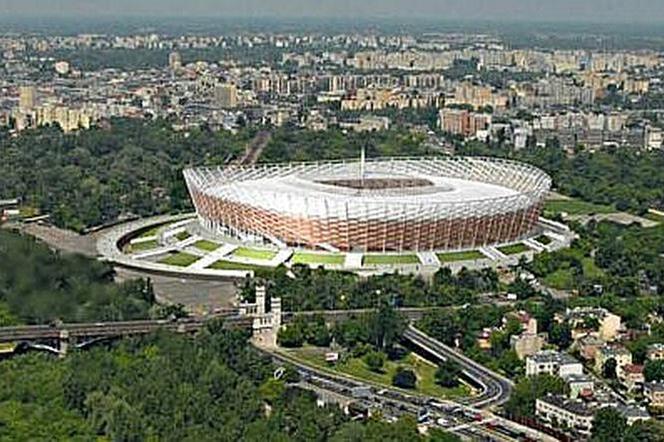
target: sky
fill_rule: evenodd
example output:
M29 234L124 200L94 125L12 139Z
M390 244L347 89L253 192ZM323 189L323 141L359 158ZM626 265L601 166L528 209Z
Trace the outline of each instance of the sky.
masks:
M651 23L664 22L664 0L0 0L0 17L56 17L61 18L94 17L106 18L123 16L136 17L192 17L223 18L239 17L254 18L306 18L396 19L471 20L549 22L553 21L607 23Z

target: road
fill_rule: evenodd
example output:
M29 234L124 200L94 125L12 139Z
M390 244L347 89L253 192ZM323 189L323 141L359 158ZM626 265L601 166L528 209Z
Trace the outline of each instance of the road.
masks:
M487 368L458 352L446 345L430 337L413 326L411 324L404 333L404 338L422 350L439 360L452 360L461 366L465 377L473 383L480 386L482 393L468 402L478 408L489 408L495 406L501 405L508 400L513 387L513 383L505 377L493 372Z
M333 393L329 395L344 398L349 402L354 402L364 408L380 412L385 419L397 418L403 415L417 415L425 411L429 416L423 424L426 427L439 427L458 435L465 440L474 440L508 442L524 440L526 436L531 440L539 440L549 442L555 442L554 438L516 423L469 405L408 393L398 389L378 385L340 374L334 374L322 369L305 364L278 350L266 348L258 349L269 354L276 363L290 365L296 368L302 379L299 385L303 387L311 386L316 391L324 390ZM360 389L368 393L358 397L353 393Z
M262 152L269 142L271 138L271 133L268 131L262 130L264 131L259 131L247 146L244 154L238 161L238 165L250 165L255 164Z

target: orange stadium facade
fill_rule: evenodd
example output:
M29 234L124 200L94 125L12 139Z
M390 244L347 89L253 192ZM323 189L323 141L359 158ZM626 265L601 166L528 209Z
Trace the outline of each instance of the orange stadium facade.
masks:
M366 161L360 160L272 165L239 166L187 169L184 174L201 225L214 234L233 237L251 243L270 243L277 246L346 251L379 252L440 251L461 250L513 242L535 235L543 200L552 183L547 174L532 166L502 159L471 157L429 157L425 158L379 158Z

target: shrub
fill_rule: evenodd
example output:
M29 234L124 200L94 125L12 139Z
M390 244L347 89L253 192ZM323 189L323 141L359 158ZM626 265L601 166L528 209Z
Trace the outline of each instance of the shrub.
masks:
M394 375L392 380L392 384L397 387L407 389L413 389L416 387L417 379L415 374L412 370L399 367Z
M377 351L371 351L365 355L363 359L368 368L372 371L377 372L381 372L385 362L386 358L385 354L381 352Z

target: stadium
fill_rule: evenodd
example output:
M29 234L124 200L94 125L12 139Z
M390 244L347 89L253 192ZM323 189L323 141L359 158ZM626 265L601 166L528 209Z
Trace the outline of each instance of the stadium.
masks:
M253 244L341 252L416 252L465 250L515 242L535 235L543 200L551 185L549 176L533 166L504 159L473 157L378 158L365 161L363 155L360 159L309 163L272 164L245 166L238 165L186 169L184 174L201 226L211 234Z

